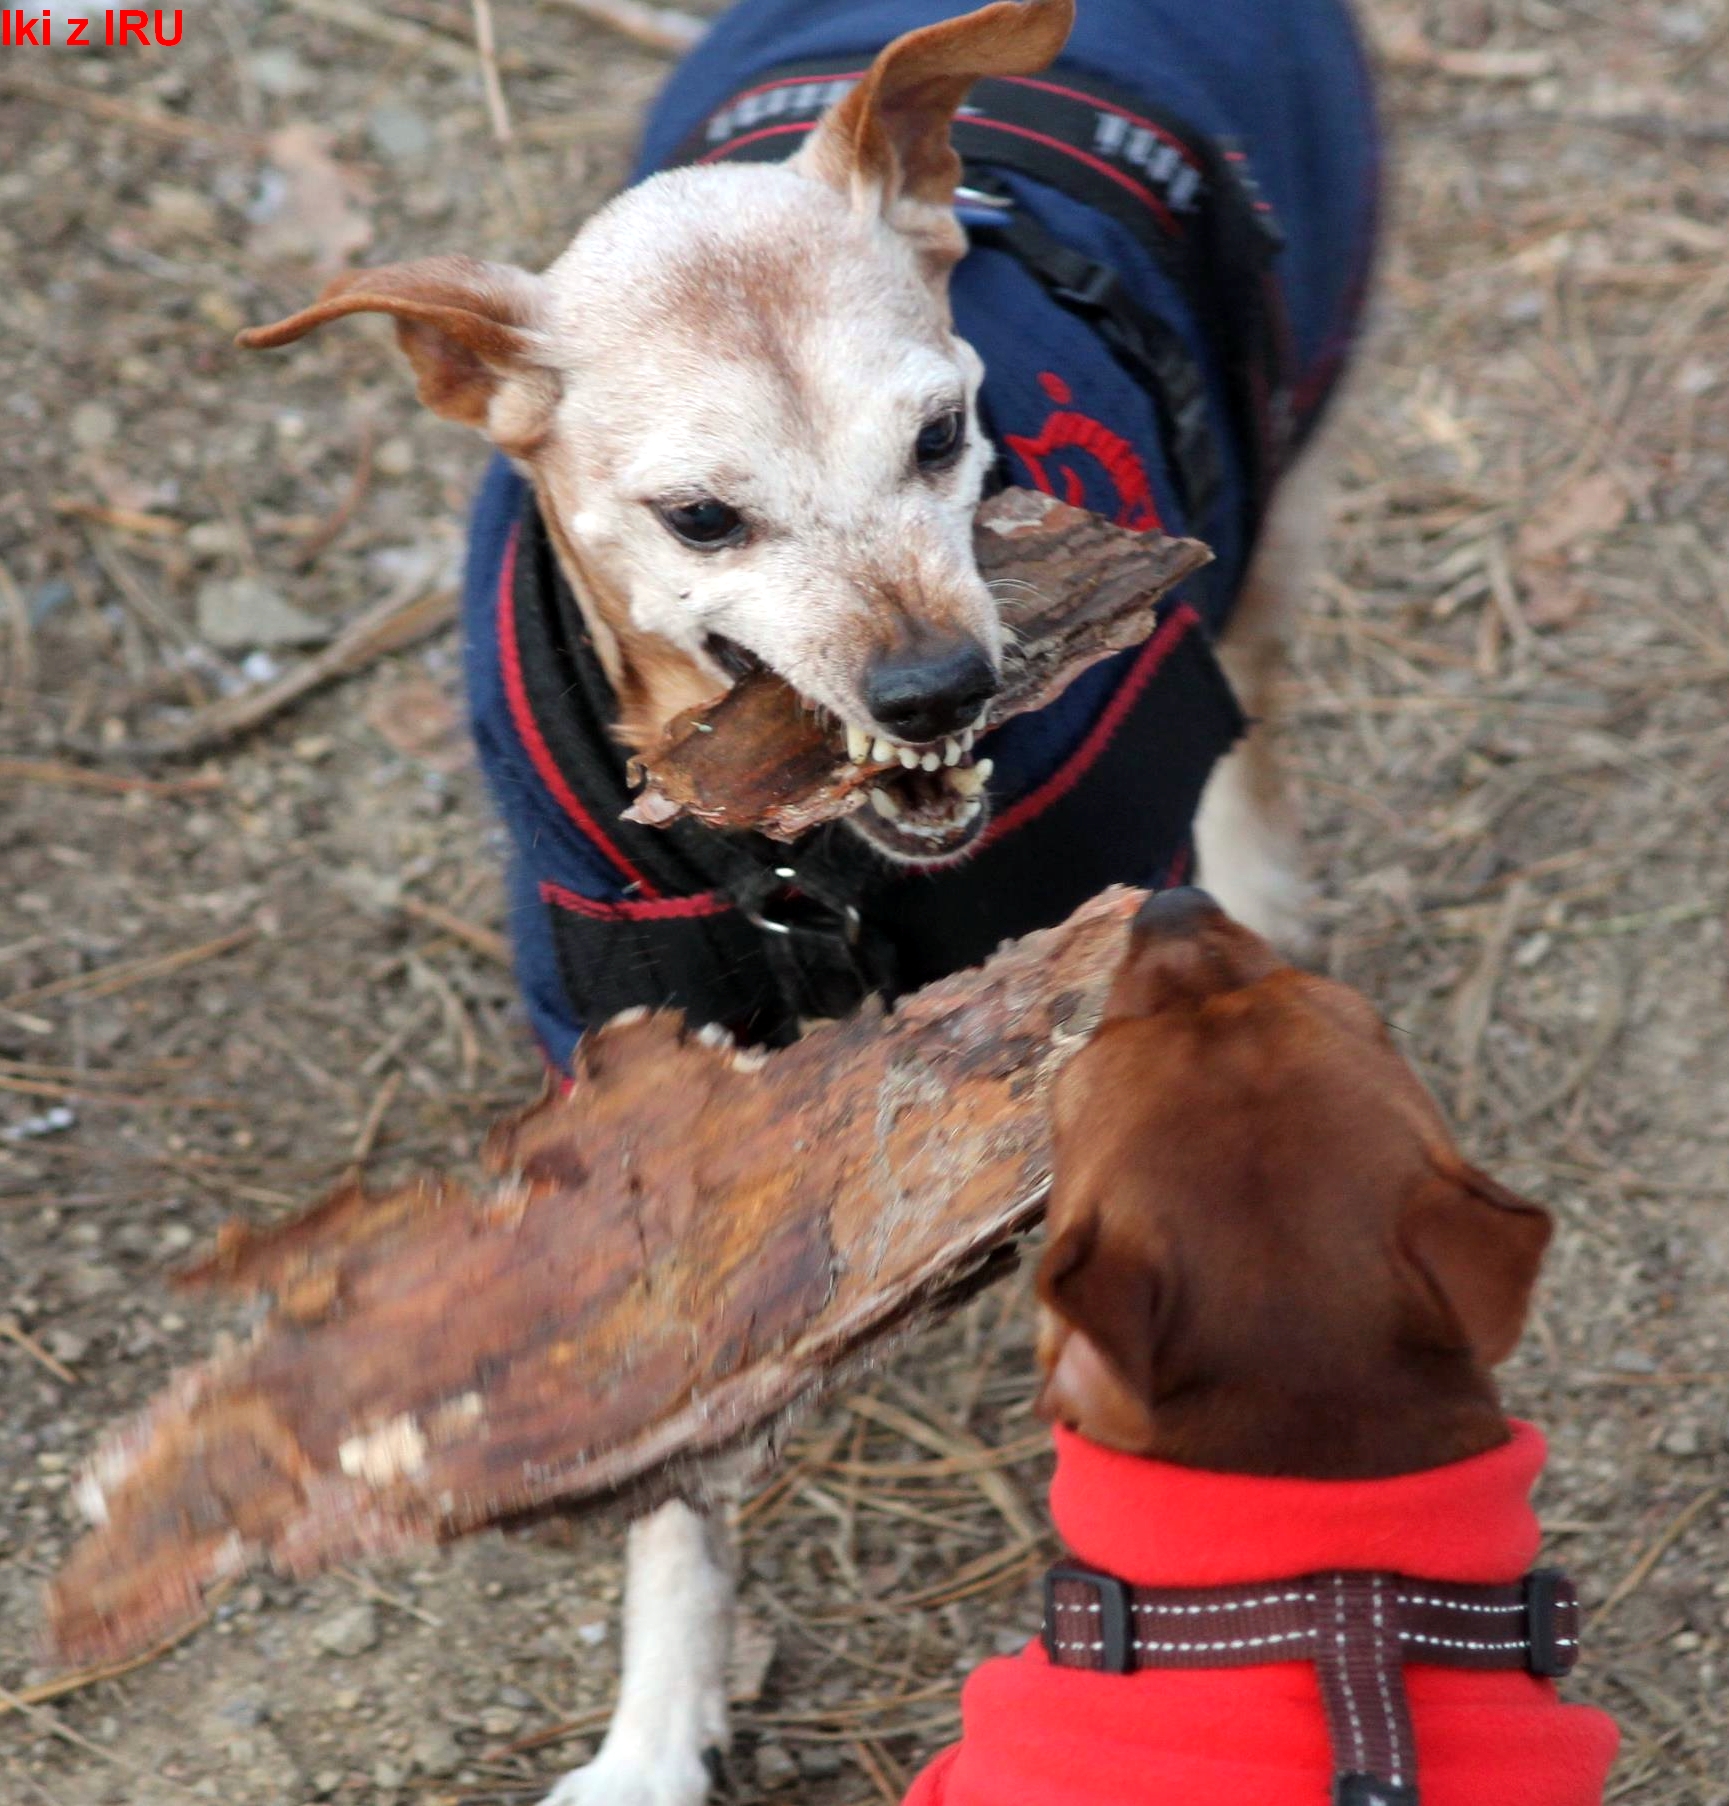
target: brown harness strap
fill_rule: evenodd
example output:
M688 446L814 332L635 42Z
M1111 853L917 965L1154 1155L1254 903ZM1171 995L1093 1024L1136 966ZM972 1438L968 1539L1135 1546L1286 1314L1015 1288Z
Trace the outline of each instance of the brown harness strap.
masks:
M1158 1668L1228 1668L1306 1659L1317 1669L1333 1755L1333 1806L1418 1806L1417 1754L1403 1672L1409 1663L1479 1670L1517 1670L1555 1678L1572 1670L1579 1651L1579 1607L1572 1583L1559 1570L1536 1570L1511 1585L1483 1586L1424 1580L1382 1571L1331 1571L1281 1581L1202 1589L1142 1589L1083 1567L1062 1564L1046 1574L1044 1645L1054 1665L1119 1674Z

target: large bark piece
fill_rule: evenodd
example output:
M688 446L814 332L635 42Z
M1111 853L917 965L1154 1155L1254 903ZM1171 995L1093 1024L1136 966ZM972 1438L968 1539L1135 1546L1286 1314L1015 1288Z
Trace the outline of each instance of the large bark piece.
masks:
M377 1197L349 1188L275 1231L232 1230L194 1276L274 1300L250 1342L180 1374L146 1412L101 1447L80 1484L80 1501L98 1528L77 1547L51 1590L53 1637L67 1660L103 1660L136 1650L194 1615L211 1585L259 1563L296 1576L557 1508L727 1493L773 1456L791 1413L883 1351L887 1341L990 1278L1012 1240L1038 1217L1049 1172L1045 1095L1050 1077L1095 1023L1138 895L1118 890L896 1007L823 1026L783 1052L744 1055L687 1032L673 1015L622 1017L583 1042L573 1085L495 1129L486 1156L494 1180L477 1194L434 1177Z
M1148 640L1156 629L1160 599L1212 558L1200 542L1131 531L1034 491L1009 488L983 504L977 516L973 548L980 573L994 588L1006 632L1001 688L987 711L984 731L1045 705L1099 660ZM631 776L643 786L626 817L656 827L687 816L715 827L754 830L786 842L864 805L872 779L897 764L849 762L839 726L820 717L780 676L758 670L716 700L675 717L661 741L631 762Z

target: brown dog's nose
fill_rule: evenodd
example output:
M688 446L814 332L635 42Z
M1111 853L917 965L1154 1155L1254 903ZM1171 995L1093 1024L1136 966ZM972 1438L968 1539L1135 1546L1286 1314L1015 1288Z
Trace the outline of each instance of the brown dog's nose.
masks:
M1192 935L1208 924L1223 918L1224 912L1210 894L1198 887L1179 887L1152 894L1143 904L1136 917L1134 927L1141 936L1160 939L1175 939Z
M925 636L883 653L866 669L862 696L874 719L899 738L915 742L933 741L958 732L973 724L983 706L1000 689L1000 679L984 648L971 637Z

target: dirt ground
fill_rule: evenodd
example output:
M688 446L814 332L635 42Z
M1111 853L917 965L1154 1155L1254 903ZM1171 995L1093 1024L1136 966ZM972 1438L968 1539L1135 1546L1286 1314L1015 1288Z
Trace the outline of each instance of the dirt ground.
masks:
M499 842L463 737L453 628L378 659L189 764L153 765L125 752L307 656L295 648L380 602L447 591L481 449L419 411L382 327L354 326L270 359L233 352L232 330L291 311L335 264L450 249L543 262L625 174L634 122L666 63L546 0L495 0L512 147L497 148L463 7L446 0L210 0L171 50L0 52L0 1100L0 1798L49 1806L527 1801L590 1746L615 1677L618 1535L588 1528L568 1547L487 1538L394 1570L236 1588L198 1633L131 1672L56 1689L33 1649L40 1586L75 1532L69 1480L94 1435L208 1346L223 1317L168 1276L229 1215L274 1219L359 1161L379 1175L471 1153L488 1118L535 1087L537 1066L500 957ZM1347 433L1341 518L1291 694L1290 748L1306 779L1325 964L1379 1000L1488 1167L1551 1205L1560 1223L1533 1329L1506 1374L1510 1404L1547 1427L1554 1458L1541 1495L1550 1546L1594 1607L1586 1666L1569 1691L1613 1710L1625 1732L1612 1798L1663 1806L1729 1801L1729 952L1729 4L1724 0L1374 0L1399 161L1379 342ZM1046 1558L1024 1286L983 1298L809 1428L792 1466L747 1508L735 1798L884 1802L953 1730L960 1676L1036 1623L1032 1578Z

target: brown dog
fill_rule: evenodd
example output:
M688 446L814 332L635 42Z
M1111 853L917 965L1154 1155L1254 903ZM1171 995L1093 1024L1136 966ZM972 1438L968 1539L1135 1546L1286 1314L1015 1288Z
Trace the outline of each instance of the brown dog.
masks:
M1144 908L1098 1035L1068 1068L1055 1096L1057 1158L1048 1250L1039 1271L1046 1415L1116 1449L1234 1473L1363 1479L1432 1467L1490 1449L1509 1436L1488 1371L1515 1348L1551 1226L1547 1214L1469 1165L1372 1005L1348 988L1293 968L1199 891L1165 892Z
M1157 895L1143 908L1099 1031L1058 1080L1050 1244L1040 1267L1042 1412L1059 1426L1052 1514L1075 1559L1048 1579L1044 1643L978 1671L965 1690L965 1738L919 1778L907 1806L1155 1806L1207 1798L1245 1806L1416 1806L1439 1806L1596 1806L1617 1740L1609 1719L1554 1697L1577 1652L1578 1608L1564 1576L1528 1571L1540 1538L1527 1496L1543 1460L1541 1436L1503 1417L1490 1371L1516 1344L1551 1226L1546 1213L1469 1166L1371 1005L1346 987L1293 968L1198 890Z

